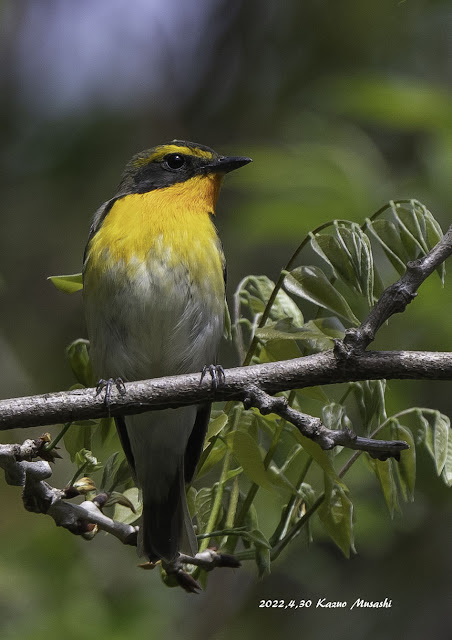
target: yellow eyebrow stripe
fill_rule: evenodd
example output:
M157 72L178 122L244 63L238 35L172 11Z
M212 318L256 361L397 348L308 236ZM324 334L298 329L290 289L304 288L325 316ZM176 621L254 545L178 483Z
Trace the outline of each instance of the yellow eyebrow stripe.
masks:
M167 154L178 153L210 160L214 156L211 152L197 148L193 148L185 146L173 145L162 145L157 147L153 153L148 156L142 158L138 158L134 163L135 167L139 167L154 161L161 161Z

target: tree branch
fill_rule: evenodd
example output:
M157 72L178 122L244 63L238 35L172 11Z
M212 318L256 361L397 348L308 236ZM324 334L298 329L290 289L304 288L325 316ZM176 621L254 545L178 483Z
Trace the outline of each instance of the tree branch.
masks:
M4 469L7 484L23 487L23 502L26 509L33 512L47 514L53 518L57 526L62 526L75 534L89 536L93 530L93 525L113 535L125 544L136 545L137 535L137 527L117 522L104 515L93 501L84 501L81 505L71 503L66 500L64 491L50 486L46 481L52 474L51 468L48 462L42 460L32 462L31 459L39 456L42 442L34 440L27 440L22 444L0 445L0 467Z
M271 395L291 389L297 389L319 385L377 379L415 379L452 380L452 352L396 351L366 352L359 354L351 354L345 359L338 357L332 349L324 352L290 360L229 369L225 370L225 380L217 389L213 389L208 376L201 381L201 373L190 374L125 383L125 393L112 388L110 403L107 407L102 396L96 394L96 388L89 388L10 399L0 401L0 430L56 424L101 417L131 414L167 408L172 408L211 401L242 400L247 397L247 389L251 385L256 385L264 392Z
M347 355L353 352L358 353L363 351L375 339L376 331L393 315L404 311L406 307L417 295L417 290L429 275L452 254L452 224L441 240L424 256L414 261L408 262L406 272L398 281L387 288L360 327L347 330L344 340L337 342L337 352L343 355Z
M330 430L323 425L320 419L297 411L290 407L285 396L276 397L270 396L254 385L250 385L247 389L247 396L244 401L245 408L254 406L264 415L275 413L298 428L301 433L316 442L324 451L338 445L355 450L365 450L373 457L382 460L392 457L399 459L401 451L409 448L405 441L392 441L376 440L358 436L352 430Z

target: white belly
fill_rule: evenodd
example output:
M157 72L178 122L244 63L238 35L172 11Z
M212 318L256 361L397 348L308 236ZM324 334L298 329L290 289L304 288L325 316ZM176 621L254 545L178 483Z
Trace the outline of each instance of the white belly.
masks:
M120 377L124 380L135 380L189 372L200 371L204 365L214 363L223 326L224 299L209 288L208 279L200 283L194 283L190 278L187 268L182 265L168 271L159 259L138 266L134 274L120 262L97 279L95 290L85 286L84 297L87 326L91 344L91 359L96 376L105 378Z

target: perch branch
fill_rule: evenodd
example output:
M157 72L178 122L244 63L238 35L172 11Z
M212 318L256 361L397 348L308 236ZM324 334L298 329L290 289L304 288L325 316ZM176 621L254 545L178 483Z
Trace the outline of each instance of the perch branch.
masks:
M324 352L290 360L225 370L225 379L215 391L207 375L200 383L201 373L197 373L125 383L125 393L112 389L110 403L107 408L101 395L96 396L96 388L89 388L10 399L0 400L0 430L57 424L92 418L140 413L145 411L179 407L211 401L242 400L247 386L256 385L264 392L271 395L287 390L304 388L318 385L377 379L413 379L452 380L452 352L396 351L366 352L351 355L346 359L338 358L332 349Z

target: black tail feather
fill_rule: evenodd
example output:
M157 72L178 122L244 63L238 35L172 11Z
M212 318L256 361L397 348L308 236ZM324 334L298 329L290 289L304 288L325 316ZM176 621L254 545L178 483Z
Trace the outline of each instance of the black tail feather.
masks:
M150 500L145 497L143 508L141 537L142 541L142 552L151 562L155 562L162 558L168 561L174 560L179 552L184 520L184 513L182 503L180 476L181 470L179 470L176 475L167 495L162 497L157 501Z

